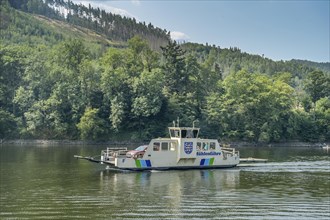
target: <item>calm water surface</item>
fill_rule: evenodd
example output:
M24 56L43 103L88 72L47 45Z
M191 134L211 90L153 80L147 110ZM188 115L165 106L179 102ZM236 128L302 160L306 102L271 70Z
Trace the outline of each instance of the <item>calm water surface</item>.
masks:
M1 145L0 152L0 219L126 219L130 218L143 219L280 219L330 219L330 152L322 149L302 148L240 148L241 158L250 156L269 159L269 163L244 165L233 169L173 171L155 172L122 172L107 170L101 165L73 158L74 154L87 155L99 155L101 148L92 146L9 146Z

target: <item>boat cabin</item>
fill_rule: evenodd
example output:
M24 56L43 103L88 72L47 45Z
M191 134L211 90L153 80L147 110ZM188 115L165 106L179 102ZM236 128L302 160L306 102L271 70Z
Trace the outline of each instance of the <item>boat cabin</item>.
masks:
M200 156L213 155L219 154L220 148L218 141L214 139L200 139L199 134L200 128L192 127L169 127L170 140L177 142L176 157L177 161L190 159L194 160ZM158 141L157 139L153 139L153 141Z
M180 127L169 127L169 131L171 139L172 138L198 138L199 132L199 128Z

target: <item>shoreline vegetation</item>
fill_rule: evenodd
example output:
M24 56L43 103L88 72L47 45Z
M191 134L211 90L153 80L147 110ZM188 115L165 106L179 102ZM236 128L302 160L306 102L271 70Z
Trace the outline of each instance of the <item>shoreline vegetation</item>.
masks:
M125 146L134 147L138 146L142 144L146 144L149 142L143 141L110 141L112 140L106 141L93 141L71 140L51 140L37 139L33 140L25 139L18 139L8 140L0 139L0 145L24 145L28 146L29 145L55 146L86 145L93 145L114 147L117 146ZM330 143L312 142L290 141L285 142L269 143L260 143L246 142L238 141L228 142L220 141L221 146L226 147L311 147L313 148L322 147Z
M216 138L235 146L248 145L267 146L288 145L283 140L307 142L308 144L292 144L305 146L318 142L330 142L330 63L316 63L308 61L274 61L263 56L249 54L236 47L225 48L221 46L188 42L178 42L170 40L170 32L148 25L107 13L94 8L58 0L4 0L4 4L0 4L1 16L0 70L0 141L6 142L17 139L19 144L27 142L19 139L33 140L37 143L68 145L66 144L100 144L112 145L118 142L144 142L153 137L161 137L174 120L182 126L198 125L203 131L203 136ZM56 8L62 6L70 11L68 17L62 16ZM87 34L81 34L78 30L84 30ZM95 36L104 37L103 41Z

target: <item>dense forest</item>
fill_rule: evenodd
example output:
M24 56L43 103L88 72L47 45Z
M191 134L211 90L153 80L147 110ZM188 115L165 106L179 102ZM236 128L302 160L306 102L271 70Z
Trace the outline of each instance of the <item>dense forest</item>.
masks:
M243 52L238 48L223 48L213 45L204 45L192 43L179 44L170 40L167 32L151 25L146 26L131 19L109 14L93 8L77 9L78 14L71 12L66 17L50 5L67 4L72 8L79 7L68 1L10 0L1 2L0 85L0 139L19 138L106 140L141 140L166 135L166 127L179 117L181 126L191 126L194 120L202 130L202 136L218 138L228 141L243 141L267 143L294 140L317 142L330 141L330 64L296 60L276 62L258 55L251 55ZM130 33L108 32L97 25L91 26L93 19L78 16L82 9L86 15L97 13L92 18L121 19L121 29ZM114 21L103 20L105 26Z

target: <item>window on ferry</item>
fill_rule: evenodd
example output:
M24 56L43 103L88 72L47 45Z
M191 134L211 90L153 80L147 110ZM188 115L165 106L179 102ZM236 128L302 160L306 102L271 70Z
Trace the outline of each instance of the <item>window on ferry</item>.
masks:
M177 146L175 142L171 142L170 145L170 151L176 151L176 146Z
M216 143L214 142L210 142L210 150L213 151L214 151L216 147Z
M209 144L207 142L203 142L203 150L206 151L209 149Z
M197 138L198 134L198 130L194 129L196 130L193 130L193 137L196 138Z
M193 138L194 136L193 130L189 129L188 130L184 129L182 130L181 131L181 137L184 138Z
M186 138L194 138L193 130L187 130L187 133Z
M153 151L159 151L160 149L160 143L159 142L155 142L153 145Z
M168 151L168 142L162 142L161 145L161 150L164 151Z
M170 132L171 137L175 137L175 130L173 129L171 129Z
M176 129L170 129L170 135L171 137L180 138L180 130Z
M201 142L197 142L197 151L201 151L202 149L202 143Z
M182 131L181 129L181 136L182 138L186 138L187 134L187 130L183 129Z

